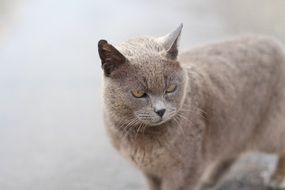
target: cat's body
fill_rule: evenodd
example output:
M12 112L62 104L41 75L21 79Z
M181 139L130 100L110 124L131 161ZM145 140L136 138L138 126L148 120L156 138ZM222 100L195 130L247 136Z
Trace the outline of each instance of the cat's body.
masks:
M123 155L137 166L147 176L151 189L160 190L184 190L203 189L215 184L222 174L240 154L246 151L258 151L282 154L285 150L285 58L281 47L273 40L260 37L246 37L214 44L194 49L178 56L177 63L175 50L178 36L171 43L172 47L164 50L152 40L142 39L127 42L117 47L128 61L128 66L111 67L111 71L105 69L105 116L107 128L114 145ZM150 116L149 110L157 105L166 109L165 116L167 120L158 125L145 123L142 118ZM135 86L135 81L145 82L150 90L148 97L142 97L138 100L123 96ZM173 83L182 85L169 95L163 90L167 75L176 75ZM141 117L141 110L137 111L133 104L137 106L148 104ZM117 58L111 56L107 62L113 59L120 64ZM149 101L140 99L149 97ZM104 58L100 52L103 65ZM124 100L132 102L125 104ZM167 109L171 110L168 115ZM151 116L153 121L155 116ZM132 70L134 66L138 67ZM156 50L159 54L154 53Z

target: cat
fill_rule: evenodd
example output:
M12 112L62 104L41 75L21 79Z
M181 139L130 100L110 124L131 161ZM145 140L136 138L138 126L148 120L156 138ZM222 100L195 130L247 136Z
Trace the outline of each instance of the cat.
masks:
M98 41L98 49L104 73L104 114L107 131L115 148L127 159L140 169L148 181L149 189L154 190L203 190L213 188L229 169L232 164L242 153L249 151L257 151L280 154L278 166L268 185L278 189L285 189L285 58L282 46L277 42L269 37L255 36L240 37L195 48L183 53L178 53L178 42L180 38L182 27L182 23L176 30L162 37L144 37L132 39L118 45L116 47L104 40Z

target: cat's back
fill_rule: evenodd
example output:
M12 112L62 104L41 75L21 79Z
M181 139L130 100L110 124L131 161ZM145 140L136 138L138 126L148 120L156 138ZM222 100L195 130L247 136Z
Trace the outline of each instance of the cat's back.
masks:
M242 36L244 37L233 38L235 39L225 40L220 42L216 42L194 48L192 50L184 52L179 56L179 60L184 67L187 67L189 64L197 62L201 64L212 64L224 62L231 62L231 64L244 64L248 66L257 66L254 64L269 64L280 63L284 61L284 53L282 45L275 39L271 37L261 36Z
M181 65L191 73L199 73L205 77L210 79L209 81L210 85L213 85L223 91L228 91L232 86L237 90L239 90L246 94L247 90L262 88L271 89L279 82L278 88L282 88L285 92L284 80L285 82L285 58L282 44L273 38L261 36L246 36L237 38L214 43L195 48L180 55L179 60Z

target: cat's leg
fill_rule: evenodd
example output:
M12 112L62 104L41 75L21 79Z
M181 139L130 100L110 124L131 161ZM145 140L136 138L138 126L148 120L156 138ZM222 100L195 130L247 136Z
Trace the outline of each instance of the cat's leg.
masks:
M149 190L161 190L161 178L158 177L154 175L149 174L145 174L148 184L149 188Z
M285 153L283 153L279 158L277 166L275 171L271 178L271 180L269 184L269 187L272 189L281 190L285 190Z
M229 158L218 161L210 165L206 170L202 176L200 181L198 185L195 189L196 190L209 190L213 188L230 168L235 161L237 159L233 157L231 158Z

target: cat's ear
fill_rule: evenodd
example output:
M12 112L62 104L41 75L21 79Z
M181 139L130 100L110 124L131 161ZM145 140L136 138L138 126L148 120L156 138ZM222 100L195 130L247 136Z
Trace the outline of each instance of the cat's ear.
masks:
M179 39L183 26L182 22L177 29L170 33L164 36L158 38L157 41L161 44L162 44L165 49L167 53L167 57L169 57L171 59L176 59L178 54L178 43Z
M126 59L124 55L119 52L115 47L110 44L105 40L100 40L98 43L98 50L102 65L102 68L104 71L105 76L110 76L111 73L123 64L126 63Z

